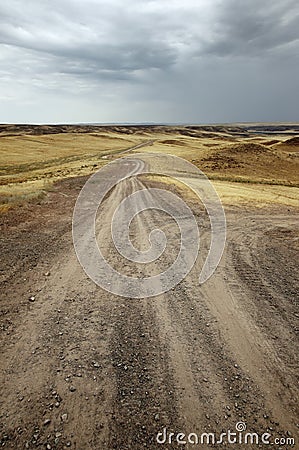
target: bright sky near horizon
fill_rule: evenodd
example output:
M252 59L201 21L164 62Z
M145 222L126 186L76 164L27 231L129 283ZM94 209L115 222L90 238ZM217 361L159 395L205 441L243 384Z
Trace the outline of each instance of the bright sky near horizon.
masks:
M299 0L187 0L183 1L171 0L31 0L2 0L0 4L0 122L33 123L84 122L143 122L192 123L256 121L299 121Z

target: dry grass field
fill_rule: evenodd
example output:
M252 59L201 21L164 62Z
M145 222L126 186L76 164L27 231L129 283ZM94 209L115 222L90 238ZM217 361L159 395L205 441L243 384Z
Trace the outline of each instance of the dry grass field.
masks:
M14 133L0 132L0 204L3 211L15 204L28 200L40 197L50 188L54 182L66 178L90 174L101 167L105 162L105 156L116 154L136 145L140 142L134 137L120 135L116 133L66 133L35 135L23 131Z
M44 195L56 181L67 178L91 174L112 159L120 156L125 152L147 152L168 153L187 159L201 169L213 180L224 202L232 203L254 201L262 205L271 201L295 205L298 200L299 174L299 148L298 137L294 137L296 127L289 126L286 130L280 127L266 127L262 129L253 130L240 126L189 127L145 126L126 127L62 126L9 126L1 125L0 133L0 210L4 211L15 205L28 200L37 199Z

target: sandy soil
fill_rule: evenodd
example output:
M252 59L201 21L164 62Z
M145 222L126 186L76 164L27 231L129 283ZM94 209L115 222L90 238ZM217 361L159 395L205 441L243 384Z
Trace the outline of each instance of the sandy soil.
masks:
M295 303L298 284L298 209L274 204L266 208L227 206L228 237L224 255L215 275L200 288L197 281L201 263L200 259L186 279L170 292L151 299L135 300L113 296L94 284L83 271L74 252L71 233L71 220L74 203L85 178L60 181L38 204L28 204L7 212L2 225L1 251L3 259L1 301L1 445L8 449L34 448L92 450L112 449L177 448L177 444L157 445L156 436L165 426L169 432L198 433L234 430L237 422L245 422L249 432L270 433L272 438L297 437L298 421L296 373L298 316ZM172 239L176 239L178 231L173 223L149 210L132 224L132 236L140 246L147 242L149 232L159 224ZM127 180L121 189L113 190L100 209L101 225L99 232L102 237L109 236L111 213L123 196L146 186L139 180ZM155 263L150 268L125 264L109 241L105 238L105 251L114 265L124 273L149 275L172 261L173 253L167 253L164 261ZM201 209L193 205L202 230L203 246L207 245L209 231ZM249 445L237 448L258 448ZM216 444L212 448L227 448Z

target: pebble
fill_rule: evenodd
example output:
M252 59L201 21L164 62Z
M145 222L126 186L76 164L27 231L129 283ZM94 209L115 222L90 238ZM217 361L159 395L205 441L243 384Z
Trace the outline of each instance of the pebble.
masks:
M43 426L44 425L45 426L50 424L51 422L51 420L49 419L45 419Z
M64 422L66 422L68 418L68 415L65 413L61 415L61 420Z
M31 296L29 299L30 302L35 302L35 296Z
M76 391L76 387L72 385L69 387L70 392L71 391L72 392Z

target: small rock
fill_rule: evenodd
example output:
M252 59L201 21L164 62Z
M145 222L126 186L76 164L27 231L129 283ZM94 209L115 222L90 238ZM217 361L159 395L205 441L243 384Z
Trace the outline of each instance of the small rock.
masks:
M72 392L76 391L76 387L72 385L69 387L70 392L71 391Z
M45 273L45 276L48 276L46 277L50 276L50 272L49 271Z
M44 425L45 426L50 424L51 422L51 420L49 419L45 419L43 426Z
M50 444L47 444L46 447L47 450L51 450L51 448L52 448Z
M69 440L66 444L67 447L70 447L71 446L71 442Z
M61 420L64 422L66 422L68 418L68 415L65 413L61 415Z
M35 296L31 296L30 298L29 296L29 301L31 302L35 302Z

